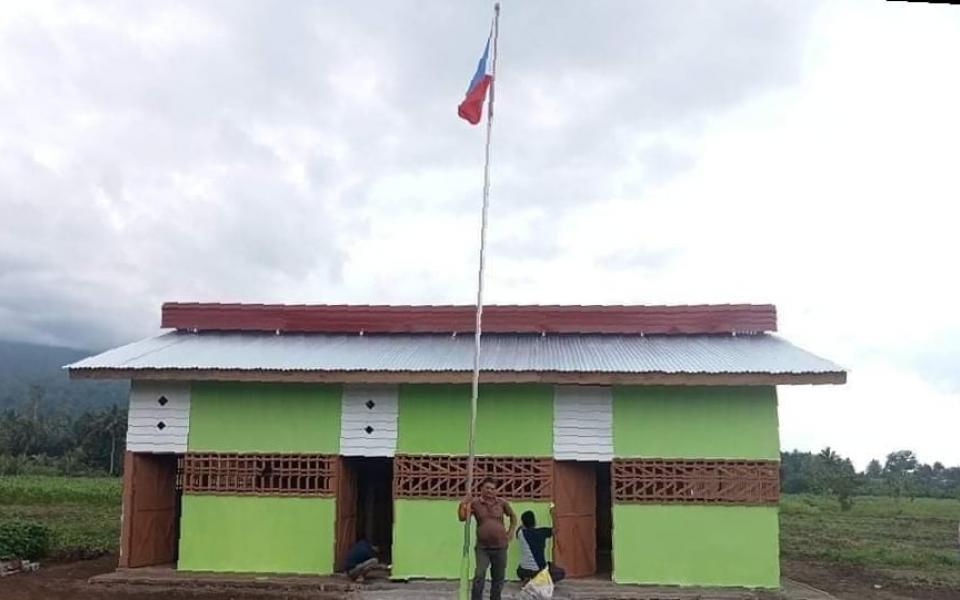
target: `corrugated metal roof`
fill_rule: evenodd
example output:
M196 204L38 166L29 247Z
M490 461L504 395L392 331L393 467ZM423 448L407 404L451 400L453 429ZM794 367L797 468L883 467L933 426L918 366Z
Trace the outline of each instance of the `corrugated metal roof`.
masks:
M231 333L174 331L126 345L68 365L69 370L107 369L144 370L178 369L422 372L469 371L472 367L474 337L430 334L380 334L376 335ZM772 335L599 335L492 334L483 336L481 357L483 371L601 373L765 373L778 374L843 372L842 368Z

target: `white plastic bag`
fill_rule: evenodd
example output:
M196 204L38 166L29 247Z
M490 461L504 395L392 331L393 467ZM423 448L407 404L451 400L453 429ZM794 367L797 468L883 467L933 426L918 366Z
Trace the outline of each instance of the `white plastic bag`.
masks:
M550 600L553 598L554 584L549 572L548 568L544 568L527 583L521 590L521 597L538 600Z

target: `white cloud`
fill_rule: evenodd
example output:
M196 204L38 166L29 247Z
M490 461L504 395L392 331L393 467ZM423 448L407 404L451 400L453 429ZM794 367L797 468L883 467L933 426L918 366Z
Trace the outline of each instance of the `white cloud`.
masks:
M823 3L714 2L577 4L532 2L505 6L495 144L487 298L495 302L597 303L776 302L785 336L853 369L849 386L782 391L783 446L814 449L829 444L862 462L899 447L915 448L923 459L960 463L949 425L957 418L960 291L951 276L959 250L955 140L959 139L960 16L948 8L866 2ZM413 11L392 3L315 7L304 3L278 12L269 3L170 3L136 11L123 4L84 5L33 3L0 9L0 337L93 346L122 342L155 329L160 301L173 299L309 302L472 302L474 291L483 129L465 126L454 114L485 34L488 6L454 7L438 0Z

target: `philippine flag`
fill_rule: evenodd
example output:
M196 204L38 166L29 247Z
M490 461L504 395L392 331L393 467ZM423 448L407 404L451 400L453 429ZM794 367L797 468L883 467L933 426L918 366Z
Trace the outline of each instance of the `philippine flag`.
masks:
M478 124L482 116L484 101L494 76L488 68L489 62L490 39L488 38L483 54L479 61L476 71L468 87L465 98L458 107L458 115L473 125Z

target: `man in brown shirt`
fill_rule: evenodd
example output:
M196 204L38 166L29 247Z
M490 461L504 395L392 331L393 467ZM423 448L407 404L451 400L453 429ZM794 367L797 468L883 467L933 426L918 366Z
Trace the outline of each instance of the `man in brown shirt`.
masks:
M465 499L459 504L458 515L460 521L466 521L472 514L477 521L476 544L476 568L472 586L471 600L482 600L487 568L491 570L491 583L490 600L500 600L505 576L508 544L515 534L517 523L516 515L508 503L496 496L496 484L491 478L485 478L481 483L479 499ZM510 518L509 530L504 527L503 520L504 514Z

